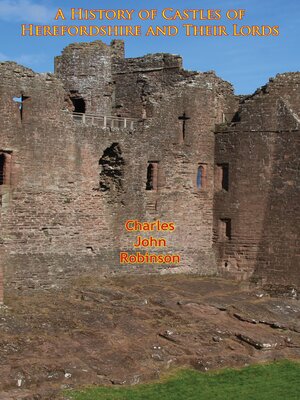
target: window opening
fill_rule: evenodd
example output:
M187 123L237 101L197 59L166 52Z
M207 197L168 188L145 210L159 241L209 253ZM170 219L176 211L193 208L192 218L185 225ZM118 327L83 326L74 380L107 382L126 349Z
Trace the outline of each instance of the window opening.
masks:
M73 104L74 108L73 112L76 113L84 114L86 110L86 107L84 99L80 97L71 97L71 100Z
M200 164L198 165L196 181L197 189L201 189L205 187L206 185L206 164Z
M4 183L4 178L5 162L5 155L2 153L0 153L0 185L3 185Z
M228 191L229 189L229 164L227 163L222 163L224 164L219 164L217 165L218 171L218 178L217 176L219 189L220 190L222 189Z
M146 190L157 190L158 184L158 162L148 162L147 173L147 179L146 186Z
M224 239L231 240L232 235L231 228L231 219L226 218L220 220L220 235L221 239Z
M10 152L2 151L0 149L0 185L3 185L11 183L10 182L11 156Z

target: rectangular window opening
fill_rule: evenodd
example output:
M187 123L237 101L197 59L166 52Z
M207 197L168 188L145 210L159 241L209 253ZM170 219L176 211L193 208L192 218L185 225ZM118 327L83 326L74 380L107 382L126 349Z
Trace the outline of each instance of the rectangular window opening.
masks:
M220 239L223 240L231 240L232 234L232 232L231 219L225 218L224 219L220 219Z
M0 185L8 185L10 184L11 166L11 152L7 151L0 150Z
M0 153L0 185L3 185L4 183L4 177L5 161L5 155L2 153Z
M223 190L228 191L229 189L229 164L227 163L223 163L221 164L217 164L217 172L216 181L218 189L219 190Z

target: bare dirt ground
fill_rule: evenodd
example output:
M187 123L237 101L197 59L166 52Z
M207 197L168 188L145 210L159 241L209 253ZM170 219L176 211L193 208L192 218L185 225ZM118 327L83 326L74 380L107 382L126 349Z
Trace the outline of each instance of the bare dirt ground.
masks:
M92 277L78 280L69 288L64 290L19 292L11 291L6 294L6 306L0 307L0 400L58 399L61 389L90 385L135 384L157 378L168 369L180 366L190 366L203 371L230 366L242 366L252 363L287 358L300 359L300 300L272 296L260 289L248 287L244 284L218 279L201 278L196 276L173 275L169 276L130 276L102 279Z

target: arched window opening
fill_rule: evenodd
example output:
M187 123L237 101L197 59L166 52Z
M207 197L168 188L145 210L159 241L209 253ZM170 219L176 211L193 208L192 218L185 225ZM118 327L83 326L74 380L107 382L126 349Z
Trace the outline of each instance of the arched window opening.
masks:
M196 184L198 190L205 188L206 184L206 169L207 165L205 164L199 164L198 167L197 171Z
M147 173L146 190L157 190L158 184L158 162L148 162Z
M203 187L203 166L199 166L198 168L197 177L197 188L200 189Z
M153 171L154 169L152 164L148 164L147 171L147 177L146 190L153 190Z

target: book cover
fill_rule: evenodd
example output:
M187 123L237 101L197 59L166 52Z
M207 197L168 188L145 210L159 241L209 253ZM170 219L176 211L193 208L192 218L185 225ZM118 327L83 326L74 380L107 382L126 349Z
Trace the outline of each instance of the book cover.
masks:
M76 333L79 328L73 313L80 300L103 306L108 302L121 307L132 299L148 304L145 286L141 290L144 298L130 297L125 288L149 281L151 288L158 284L172 285L176 297L167 292L157 300L151 291L152 302L165 306L175 299L180 305L180 276L185 298L189 292L196 296L202 285L201 277L212 277L204 284L203 291L218 291L215 277L228 279L228 294L240 289L240 282L267 293L297 298L299 285L299 166L300 82L297 28L300 12L297 0L259 2L255 0L198 2L118 1L74 1L0 0L1 41L0 60L1 109L0 154L0 301L5 306L21 305L15 294L20 292L27 311L32 308L35 321L44 320L46 327L54 323L53 317L46 318L47 298L57 292L57 303L50 313L61 306L62 293L67 293L68 305L60 315L66 330L71 332L71 351L76 340L83 346L83 338ZM106 365L85 382L82 371L96 369L95 364L87 357L81 357L78 383L139 382L153 377L156 366L147 374L139 364L140 376L135 369L119 337L111 348L110 357L124 359L122 368L109 372L110 365L97 354L96 359ZM74 360L60 365L56 356L66 352L51 336L50 329L47 333L51 338L35 348L39 358L44 351L57 354L50 367L44 359L40 364L61 388L75 373ZM38 379L31 366L22 366L21 357L13 373L4 376L8 386L14 381L19 389L32 391ZM255 348L264 349L263 329L259 340L252 331L249 338L240 327L233 336ZM162 340L176 343L176 334L164 323L157 333ZM43 316L35 314L36 303L29 303L27 292L41 297ZM172 359L170 347L166 353L154 352L166 365L181 357L178 352ZM110 317L112 333L119 327L110 313L103 328L108 336ZM271 334L266 343L277 355L277 340ZM140 321L122 326L122 338L127 330L135 331ZM212 313L213 304L209 302L199 313ZM45 397L47 374L40 372ZM127 360L130 378L124 378ZM218 368L221 363L214 358L212 364ZM254 315L250 305L246 315ZM242 351L247 364L250 356ZM63 320L70 310L70 321ZM252 320L243 314L241 320ZM283 327L282 316L276 316ZM145 310L138 308L141 318ZM32 325L29 330L36 339ZM196 356L188 363L195 364Z

